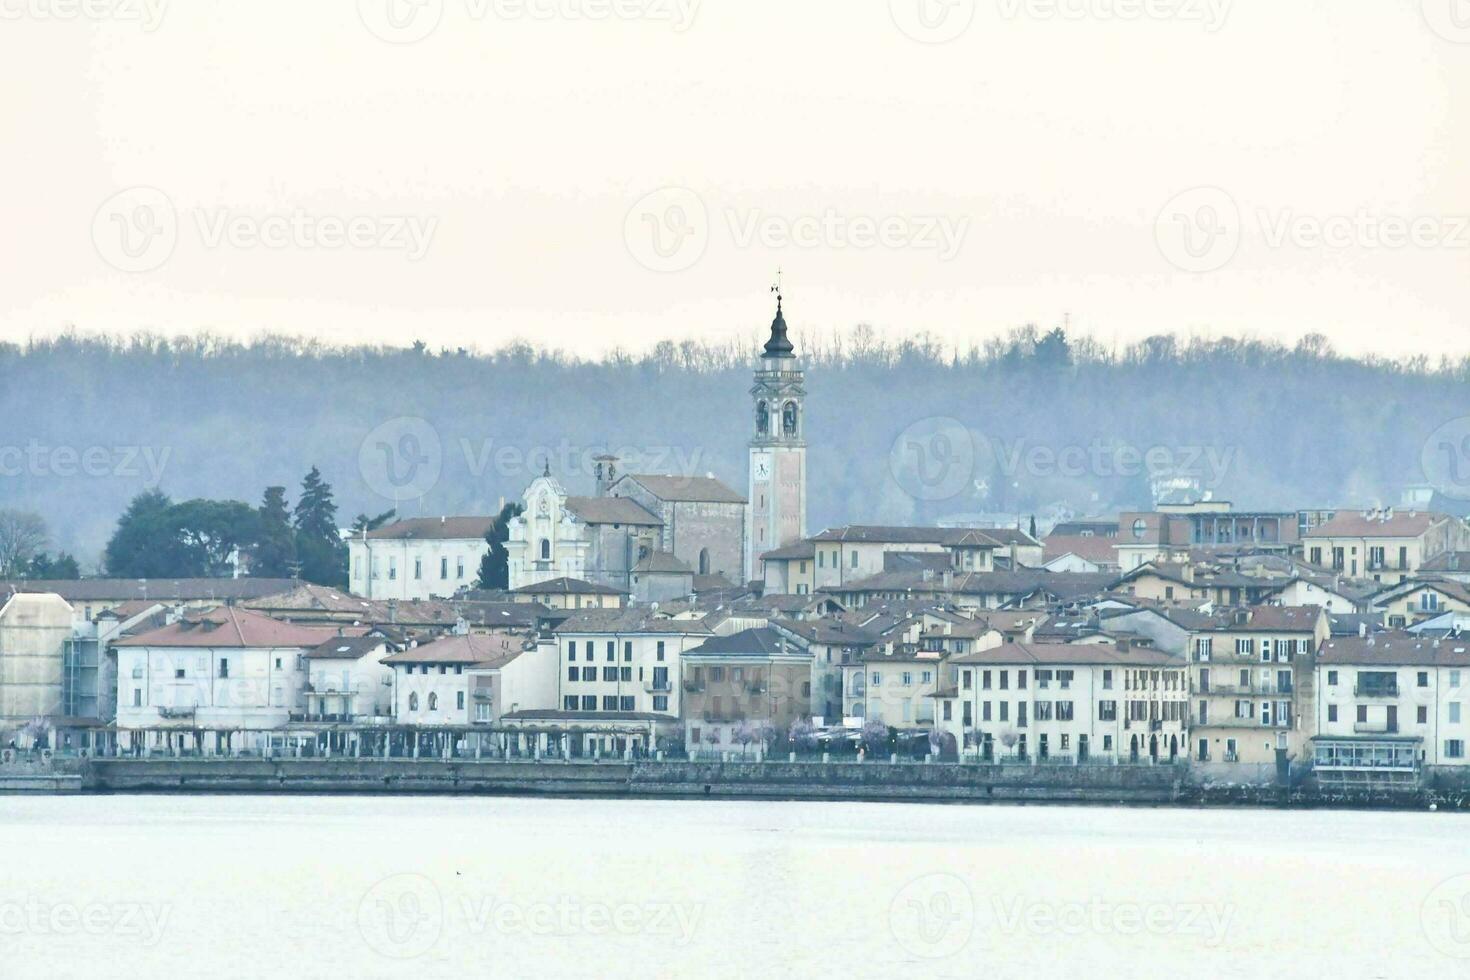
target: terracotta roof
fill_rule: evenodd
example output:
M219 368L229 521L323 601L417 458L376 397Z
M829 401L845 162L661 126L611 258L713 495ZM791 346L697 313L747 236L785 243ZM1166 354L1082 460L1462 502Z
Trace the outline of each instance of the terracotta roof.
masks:
M714 477L626 474L623 478L637 482L659 499L670 502L701 502L745 504L747 499Z
M711 632L701 619L682 619L678 620L656 617L649 608L635 608L578 610L555 628L556 633L632 634L639 633L670 634L707 634Z
M112 578L69 580L30 580L0 581L0 595L12 591L23 593L54 593L71 602L104 601L125 601L145 598L159 601L240 600L281 593L292 589L297 583L291 579L247 578L126 579Z
M950 662L956 664L1029 665L1033 664L1064 665L1119 664L1133 666L1187 667L1187 660L1152 648L1130 647L1126 650L1109 644L1081 644L1007 643L995 648L975 651L953 657Z
M1365 538L1384 537L1414 537L1423 533L1435 524L1448 519L1445 515L1430 512L1394 509L1389 514L1375 513L1366 516L1361 512L1346 511L1307 532L1307 538L1353 537Z
M765 552L758 557L762 560L772 560L811 559L815 557L815 542L809 538L792 544Z
M662 520L651 513L634 500L624 497L581 497L567 496L563 502L563 508L587 524L612 524L638 526L662 526Z
M777 630L767 627L746 630L726 636L716 636L693 648L682 652L681 657L762 656L810 656L802 647L785 639Z
M525 651L527 640L524 635L508 632L488 633L446 637L384 658L382 663L390 665L413 664L455 664L491 668L503 666L513 661Z
M622 591L608 586L570 577L561 577L513 589L512 594L528 595L533 594L558 595L625 595Z
M951 528L924 526L886 526L849 525L826 529L811 540L818 542L842 542L908 544L932 544L950 546L977 546L1000 547L1002 542L992 535L996 529L962 528Z
M1119 561L1116 550L1116 540L1104 537L1075 535L1066 536L1053 534L1044 540L1044 560L1049 562L1068 554L1072 554L1095 563L1116 565Z
M383 637L363 636L353 637L343 636L333 638L306 652L305 656L309 659L320 660L355 660L371 653L375 650L386 645Z
M423 540L442 539L447 540L484 539L496 520L492 517L468 516L459 517L417 518L400 520L364 534L356 534L354 538L365 537L370 540Z
M1470 640L1448 638L1437 640L1401 631L1371 633L1365 637L1332 637L1322 644L1318 652L1318 662L1324 664L1406 666L1470 666Z
M174 624L116 641L115 646L138 647L261 648L288 647L314 648L337 635L334 629L326 627L306 627L279 621L254 611L232 606L220 606L193 616L187 616Z

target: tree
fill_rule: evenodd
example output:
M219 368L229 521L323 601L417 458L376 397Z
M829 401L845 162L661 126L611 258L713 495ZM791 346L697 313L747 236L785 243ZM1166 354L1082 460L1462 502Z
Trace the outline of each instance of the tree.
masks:
M171 532L170 523L173 504L170 498L160 490L149 490L135 496L119 519L117 527L104 552L104 566L108 574L117 577L144 578L175 577L177 569L185 560L178 542Z
M16 577L24 573L31 559L37 555L46 544L48 534L44 518L32 512L3 508L0 512L0 578Z
M278 578L291 577L296 557L295 540L291 524L291 514L286 502L285 488L280 485L266 488L260 507L257 511L258 530L250 564L250 574L255 577Z
M890 730L881 721L873 720L867 722L863 727L861 735L862 742L869 755L885 754L891 746Z
M260 526L257 511L241 501L214 501L200 498L182 502L171 508L166 525L181 546L186 563L173 574L180 577L229 577L237 571L241 554L248 554L258 540Z
M733 735L734 739L741 747L741 754L743 759L749 745L757 739L757 733L755 728L749 721L741 721L734 731Z
M49 580L53 581L76 580L80 578L80 570L77 559L62 550L53 561L45 551L31 559L22 577L35 580Z
M788 740L795 751L802 752L814 752L818 743L815 726L810 719L796 719L791 724L788 730Z
M509 535L509 521L523 513L524 507L515 501L504 505L487 533L486 539L490 549L482 559L476 588L484 590L504 590L509 588L508 553L506 546Z
M297 557L301 567L301 578L316 584L344 588L347 578L346 559L347 551L336 524L336 509L331 486L324 481L318 468L314 465L303 480L301 495L293 512Z

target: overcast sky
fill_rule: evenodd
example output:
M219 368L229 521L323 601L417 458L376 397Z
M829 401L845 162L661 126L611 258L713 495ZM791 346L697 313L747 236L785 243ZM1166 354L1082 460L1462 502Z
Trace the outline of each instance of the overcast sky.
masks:
M7 138L0 188L0 340L54 332L290 332L329 340L490 347L516 337L584 353L686 337L751 337L770 321L769 283L783 267L791 321L800 334L870 323L889 334L925 330L962 345L1025 323L1071 323L1111 344L1159 332L1283 336L1322 331L1342 350L1470 353L1470 2L1461 0L598 0L0 0L0 115Z

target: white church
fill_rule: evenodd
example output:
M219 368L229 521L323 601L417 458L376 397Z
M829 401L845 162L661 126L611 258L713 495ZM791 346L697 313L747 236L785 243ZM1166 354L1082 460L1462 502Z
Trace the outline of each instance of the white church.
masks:
M548 470L530 483L523 496L524 512L509 523L509 584L512 590L561 578L579 579L619 589L641 602L685 597L697 589L742 585L760 574L759 555L806 538L806 467L804 371L788 335L780 294L768 341L755 367L747 495L743 496L713 476L620 473L618 459L607 455L597 458L595 496L572 496Z

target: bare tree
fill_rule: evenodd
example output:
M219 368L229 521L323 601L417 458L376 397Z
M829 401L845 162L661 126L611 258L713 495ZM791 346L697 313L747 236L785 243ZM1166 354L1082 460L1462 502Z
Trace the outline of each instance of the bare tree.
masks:
M38 514L11 509L0 509L0 578L17 577L24 573L27 565L46 545L48 534L45 522Z

